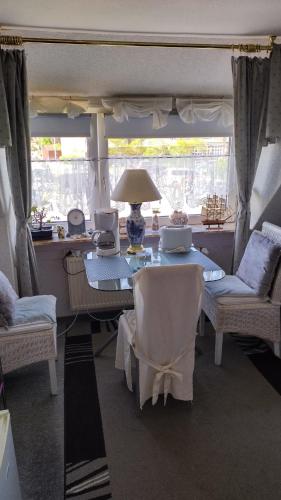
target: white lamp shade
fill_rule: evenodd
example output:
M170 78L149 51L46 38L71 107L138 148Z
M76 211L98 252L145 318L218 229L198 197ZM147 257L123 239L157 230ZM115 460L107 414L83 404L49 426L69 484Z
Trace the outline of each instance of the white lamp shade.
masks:
M147 171L144 169L126 169L123 173L116 186L110 198L115 201L121 201L128 202L132 204L137 203L142 203L142 202L159 200L162 198L161 195L156 187Z

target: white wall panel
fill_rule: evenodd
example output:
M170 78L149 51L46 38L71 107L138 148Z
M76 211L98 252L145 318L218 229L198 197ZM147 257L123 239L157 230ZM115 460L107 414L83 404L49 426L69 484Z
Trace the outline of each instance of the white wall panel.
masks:
M118 138L122 137L129 138L138 138L142 137L146 138L151 137L160 138L183 137L211 137L232 136L232 127L225 127L215 122L203 122L191 124L186 124L180 119L178 115L169 115L167 126L157 130L152 129L152 117L142 118L130 118L129 120L122 123L117 122L111 115L105 115L105 137Z
M48 114L44 115L40 115L30 119L30 132L32 137L90 137L90 115L81 115L75 118L70 118L62 114Z

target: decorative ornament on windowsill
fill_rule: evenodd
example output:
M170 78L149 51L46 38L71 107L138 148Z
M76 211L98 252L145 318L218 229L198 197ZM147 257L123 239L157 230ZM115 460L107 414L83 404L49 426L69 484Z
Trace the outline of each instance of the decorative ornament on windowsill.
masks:
M229 221L233 214L231 210L228 206L228 202L227 195L225 198L216 194L210 195L210 193L204 201L203 199L203 203L201 211L202 220L202 224L208 226L207 229L210 230L213 226L217 225L217 229L221 229L225 222Z
M159 208L156 208L152 209L153 216L152 217L152 230L154 231L158 231L160 226L159 225L159 218L160 210Z
M43 206L40 210L37 206L33 206L31 209L31 215L32 221L31 232L32 238L34 241L52 239L52 226L53 225L44 223L43 221L46 217L46 208L44 207Z
M133 254L144 251L144 249L142 245L145 232L145 221L140 210L142 202L147 202L160 200L161 196L148 173L145 169L129 169L124 171L115 188L112 194L111 199L115 201L119 201L128 202L131 206L131 213L127 219L126 228L127 226L127 233L130 245L126 252Z
M186 225L188 222L188 215L184 212L181 210L174 210L174 211L170 216L169 218L171 223L174 225Z
M68 227L68 231L67 236L73 237L85 234L86 236L85 217L83 211L77 208L74 208L68 212L67 217Z

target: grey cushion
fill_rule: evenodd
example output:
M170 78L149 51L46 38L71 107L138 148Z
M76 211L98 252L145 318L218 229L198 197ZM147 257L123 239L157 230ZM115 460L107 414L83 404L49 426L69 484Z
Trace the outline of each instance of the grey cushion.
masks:
M5 326L12 325L14 320L15 308L15 304L18 297L8 279L3 272L0 271L0 326Z
M270 295L272 304L281 305L281 259L280 259L276 269L275 275L272 286L270 291ZM281 246L281 227L275 225L268 222L264 222L262 226L262 233L270 239Z
M268 299L263 297L258 297L255 291L236 276L226 275L223 279L215 281L207 282L205 284L205 295L207 295L211 298L214 298L219 304L223 304L228 305L265 303Z
M29 323L38 322L56 323L56 298L51 295L38 295L31 297L25 297L17 300L16 303L15 315L13 324L16 326Z
M259 296L264 297L269 293L274 277L275 272L280 256L281 248L279 244L273 242L259 231L254 230L249 240L239 267L236 274L242 281L255 290L256 294Z

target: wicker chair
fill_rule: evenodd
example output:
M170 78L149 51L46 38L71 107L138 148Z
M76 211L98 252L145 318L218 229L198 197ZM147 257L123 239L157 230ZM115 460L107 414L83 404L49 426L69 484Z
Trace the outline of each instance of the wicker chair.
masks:
M55 297L42 295L20 299L16 303L16 312L18 306L18 316L21 316L20 308L24 309L25 314L28 313L29 319L24 321L20 321L9 328L0 327L0 355L3 373L6 374L24 366L42 361L48 361L49 367L50 383L51 395L57 395L57 382L55 361L57 356L56 333L57 326L55 309L56 303ZM46 304L51 314L46 316ZM36 300L36 307L33 306Z
M254 295L254 291L242 283L237 276L227 276L222 280L225 291L220 295L215 293L218 282L211 282L206 284L203 300L200 333L204 334L205 319L204 314L209 318L215 330L215 364L220 366L222 359L223 334L228 332L258 337L273 343L274 354L280 358L280 315L281 293L281 261L276 271L272 287L267 302ZM272 240L281 244L281 228L268 222L264 222L262 228L262 233ZM235 296L231 296L231 288L235 281L235 286L241 286L242 293Z

